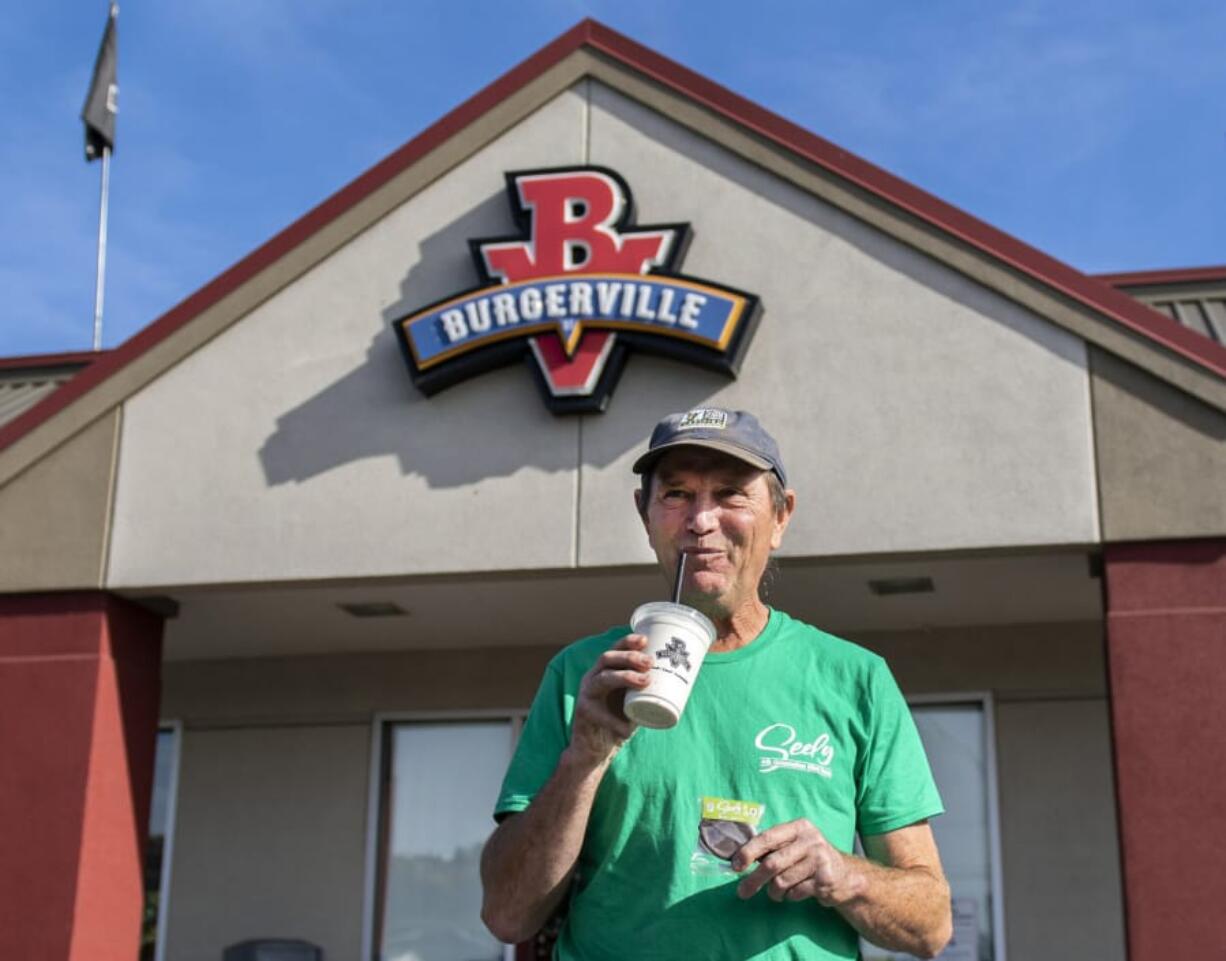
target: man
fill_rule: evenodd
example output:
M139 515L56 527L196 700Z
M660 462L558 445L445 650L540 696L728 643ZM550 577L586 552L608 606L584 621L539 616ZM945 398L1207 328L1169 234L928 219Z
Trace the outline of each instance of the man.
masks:
M795 507L777 445L750 413L705 408L667 417L654 429L648 450L633 466L643 479L635 500L649 540L670 584L682 551L687 555L681 599L708 616L718 630L678 725L670 730L636 729L620 709L626 691L645 687L650 667L643 637L618 628L569 646L550 662L496 805L497 827L483 852L484 921L503 942L525 941L569 896L568 915L557 945L562 959L848 959L857 957L856 932L884 947L932 958L951 936L949 892L927 819L942 810L913 721L882 659L767 607L758 592L772 550L779 547ZM724 850L698 837L704 797L763 814L756 833L723 834ZM867 859L850 854L858 831Z

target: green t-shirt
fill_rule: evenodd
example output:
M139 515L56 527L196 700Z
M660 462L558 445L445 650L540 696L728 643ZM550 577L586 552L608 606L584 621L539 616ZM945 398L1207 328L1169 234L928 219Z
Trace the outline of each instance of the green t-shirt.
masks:
M837 913L812 901L775 903L762 890L746 902L737 897L735 873L714 874L695 857L704 796L764 804L759 830L802 817L809 818L840 851L851 852L855 834L882 834L943 812L912 717L883 659L868 651L774 611L757 639L736 651L707 654L680 723L671 730L638 729L612 761L597 794L579 861L568 916L556 949L561 959L640 959L855 959L857 934ZM568 739L580 679L600 655L630 630L622 626L571 645L550 661L495 807L495 816L524 810L553 773Z

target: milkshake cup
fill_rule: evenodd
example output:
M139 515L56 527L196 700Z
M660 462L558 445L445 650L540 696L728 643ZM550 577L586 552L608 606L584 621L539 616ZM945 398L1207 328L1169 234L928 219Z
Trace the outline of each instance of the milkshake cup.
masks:
M671 728L679 721L704 658L716 635L714 625L705 615L687 605L665 601L644 603L634 611L630 622L632 632L647 637L645 652L652 661L648 685L640 690L630 690L625 697L624 709L627 716L641 726L657 729Z

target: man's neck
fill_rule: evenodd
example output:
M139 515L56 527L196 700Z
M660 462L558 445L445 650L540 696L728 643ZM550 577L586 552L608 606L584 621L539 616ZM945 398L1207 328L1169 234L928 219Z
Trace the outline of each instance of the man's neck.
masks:
M713 617L712 621L716 629L716 638L710 649L712 653L733 651L747 645L757 638L765 627L769 617L769 609L756 595L727 617Z

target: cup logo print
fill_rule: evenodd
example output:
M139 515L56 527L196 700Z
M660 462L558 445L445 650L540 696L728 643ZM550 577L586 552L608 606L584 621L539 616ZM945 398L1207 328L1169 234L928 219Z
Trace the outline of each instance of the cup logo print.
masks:
M688 650L683 639L673 635L667 644L655 653L657 660L667 660L674 670L682 665L687 673L692 671L691 663Z
M633 197L626 182L614 171L593 165L507 173L506 185L518 232L515 236L468 240L479 281L477 286L395 319L393 324L413 382L427 396L470 377L527 358L546 403L554 413L602 412L606 407L630 351L667 356L735 377L759 319L757 296L677 272L692 234L689 223L634 225Z
M828 733L822 733L810 740L802 739L792 725L780 722L768 725L755 736L754 744L759 752L759 773L766 774L781 770L788 770L814 774L829 779L833 777L831 766L835 756L835 748Z

